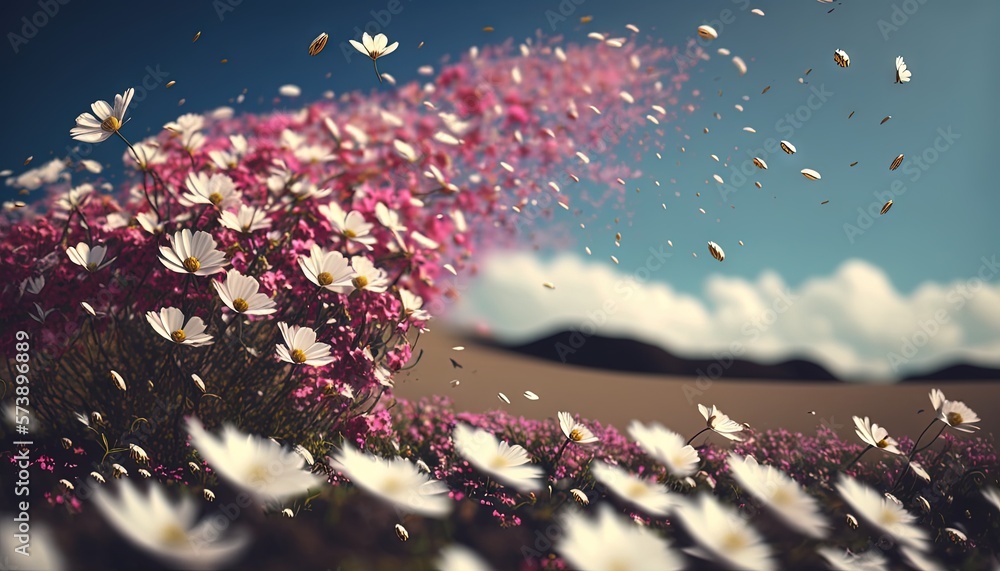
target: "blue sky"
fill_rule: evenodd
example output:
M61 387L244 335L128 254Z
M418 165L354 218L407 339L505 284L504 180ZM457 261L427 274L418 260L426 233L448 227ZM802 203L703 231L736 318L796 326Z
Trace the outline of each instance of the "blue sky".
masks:
M723 0L672 2L573 0L478 2L403 0L360 2L243 2L232 0L189 2L66 2L53 17L43 13L44 2L15 0L2 3L0 65L8 79L0 97L7 108L0 167L19 173L25 156L34 155L35 165L70 153L72 120L91 103L147 81L148 93L130 109L133 130L154 132L181 113L206 111L226 104L246 88L246 101L237 111L260 112L275 108L278 86L291 82L303 88L302 102L320 98L323 91L392 89L372 84L369 63L354 53L348 63L341 46L358 28L384 32L402 47L379 67L404 82L417 78L416 68L462 54L469 46L532 37L536 30L584 43L589 31L625 34L624 25L634 23L655 41L682 47L702 23L712 23L721 36L705 46L712 58L697 65L682 100L697 104L697 112L679 117L682 134L666 128L662 161L648 152L641 165L646 177L629 183L626 203L599 213L586 229L574 229L578 262L609 266L612 253L621 263L610 270L628 274L643 266L650 250L672 240L672 257L649 280L714 307L710 288L722 278L752 284L773 273L791 288L804 288L813 280L830 280L848 264L881 274L895 294L911 301L925 286L939 284L943 289L976 275L985 258L1000 253L1000 201L992 171L998 126L995 23L1000 20L1000 3L987 0L960 2L925 0L838 3ZM85 157L119 165L121 148L98 145ZM894 58L903 55L914 75L909 85L894 85ZM859 225L859 209L877 209L890 196L895 202L890 213ZM305 53L310 40L323 30L332 37L324 53L314 59ZM789 139L799 150L794 156L765 151L767 140ZM755 155L769 164L740 184L737 171ZM729 58L715 54L720 46L745 59L750 71L740 77ZM978 339L999 339L998 325L988 321L974 326ZM728 254L722 265L709 258L705 243L717 241ZM852 57L848 70L835 66L832 52L839 47ZM482 294L476 318L489 319L490 295ZM556 263L558 252L542 247L537 263ZM799 172L803 167L820 171L823 180L809 182ZM580 221L557 209L556 221L574 227ZM900 169L891 173L887 166L900 152L906 157ZM732 186L719 187L711 178L716 173ZM623 234L621 248L613 245L616 230ZM24 31L25 19L44 24ZM0 193L8 201L15 190L7 186ZM751 7L763 9L765 17L750 14ZM592 248L593 258L584 258L583 246ZM594 16L590 24L578 23L583 15Z

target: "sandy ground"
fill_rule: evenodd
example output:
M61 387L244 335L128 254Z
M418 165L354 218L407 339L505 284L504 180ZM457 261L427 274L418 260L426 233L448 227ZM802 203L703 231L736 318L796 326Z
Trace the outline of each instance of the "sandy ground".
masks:
M426 352L414 368L396 375L396 396L413 399L438 393L450 397L457 411L480 412L501 408L513 414L533 418L555 417L557 411L565 410L624 429L633 418L646 422L655 420L682 434L693 434L705 426L696 404L715 405L738 422L746 422L756 429L780 428L812 434L821 423L829 424L844 438L855 438L851 415L866 416L887 428L893 437L908 435L915 438L931 420L930 388L941 388L949 399L965 401L982 419L980 435L1000 435L1000 382L911 383L881 386L808 382L768 382L756 380L703 381L700 387L693 378L598 371L531 358L480 345L439 325L421 337L418 347ZM527 389L537 394L540 400L530 401L522 395ZM503 391L512 402L508 405L499 400L497 393ZM457 360L464 368L454 368L448 357ZM457 388L449 384L454 378L461 382ZM453 346L465 346L465 350L453 351Z

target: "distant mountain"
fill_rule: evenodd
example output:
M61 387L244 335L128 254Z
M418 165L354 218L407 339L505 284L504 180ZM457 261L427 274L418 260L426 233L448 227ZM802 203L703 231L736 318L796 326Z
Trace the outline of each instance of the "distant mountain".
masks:
M604 337L595 335L587 337L573 332L560 332L522 345L504 345L491 341L482 341L490 345L533 357L585 367L619 371L679 376L705 377L713 380L743 378L778 380L805 380L838 381L836 377L820 365L805 360L795 359L768 365L741 359L733 359L729 353L720 353L720 358L689 359L676 356L659 347L632 339Z
M793 359L772 364L764 364L742 359L732 359L729 353L720 353L720 358L685 358L677 356L657 346L632 339L597 336L583 336L578 333L563 331L521 345L507 345L486 339L480 341L485 344L536 358L585 367L626 372L696 377L703 376L712 380L721 379L801 380L835 382L840 380L821 365L802 359ZM966 364L954 364L933 372L908 376L901 382L914 381L981 380L1000 381L1000 370Z

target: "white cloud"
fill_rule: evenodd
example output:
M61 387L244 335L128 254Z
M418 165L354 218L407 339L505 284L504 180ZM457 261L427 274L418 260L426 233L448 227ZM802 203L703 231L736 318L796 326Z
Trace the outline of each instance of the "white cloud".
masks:
M68 174L62 175L66 169L66 165L64 161L58 159L54 159L43 165L33 169L28 170L16 177L11 177L6 180L6 185L29 190L35 190L46 184L51 184L61 179L69 180Z
M728 352L738 357L769 363L799 357L817 362L841 378L863 381L885 381L963 361L988 366L1000 366L1000 269L993 259L983 259L977 275L949 284L925 283L906 296L896 290L882 270L857 258L846 261L830 276L814 278L791 290L774 271L765 271L755 280L715 275L705 281L702 299L678 292L666 284L647 280L650 272L642 267L631 273L567 254L546 262L529 253L506 253L492 257L482 267L478 279L449 314L449 321L461 327L488 328L496 338L510 342L526 341L560 330L576 330L585 335L628 336L684 356L708 358ZM543 282L553 282L555 291L542 286Z

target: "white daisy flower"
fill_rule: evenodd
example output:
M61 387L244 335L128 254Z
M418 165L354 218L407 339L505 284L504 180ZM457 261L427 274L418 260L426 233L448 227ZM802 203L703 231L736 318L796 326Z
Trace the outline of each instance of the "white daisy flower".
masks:
M622 468L610 465L600 460L592 464L591 470L595 479L606 487L615 496L644 512L657 517L664 517L677 505L677 501L666 487L653 481L636 476Z
M30 294L35 295L39 294L44 287L46 283L44 275L27 277L21 284L22 296L24 291L26 291Z
M628 429L629 434L636 440L641 448L650 456L666 467L671 474L678 478L684 478L697 472L700 459L696 450L690 445L686 444L682 436L664 427L658 423L653 423L647 426L638 421L633 420Z
M562 519L563 532L554 549L564 558L571 568L583 571L641 571L650 570L666 571L685 568L684 558L670 549L669 544L645 528L637 526L621 518L607 505L601 505L593 519L578 511L571 511Z
M493 434L481 429L477 429L459 422L454 429L453 436L455 451L477 469L507 486L523 492L541 489L544 472L540 467L531 465L527 451L519 445L510 445L505 441L499 441Z
M276 312L275 302L264 294L258 293L259 283L253 276L244 276L234 269L230 269L227 273L225 282L213 280L212 283L225 305L235 312L247 315L266 315Z
M184 206L192 206L198 204L209 204L221 209L227 209L240 204L240 194L236 189L235 184L231 178L221 173L214 174L210 177L204 173L190 173L186 179L186 187L189 191L178 198Z
M917 519L902 507L871 488L847 476L842 475L836 487L840 494L857 514L883 532L893 537L897 542L921 550L926 550L928 538L927 532L916 524Z
M362 44L353 39L349 42L359 51L372 59L377 77L381 83L382 79L377 66L377 59L391 53L396 50L399 44L396 41L389 46L387 38L384 34L378 34L373 38L365 31L362 40Z
M439 571L492 571L492 568L485 562L475 552L468 548L458 544L453 544L442 549L435 563L435 568Z
M67 248L66 253L69 258L73 263L83 267L89 272L93 273L111 264L116 258L104 261L107 250L106 246L100 245L92 247L83 242L81 242L73 247Z
M699 494L699 498L684 501L676 510L679 519L699 547L684 549L687 553L705 559L714 561L726 568L768 571L778 568L772 557L772 551L757 531L731 507L722 505L715 497L709 494Z
M159 154L160 146L158 142L154 139L148 139L133 145L136 156L132 155L131 151L125 151L126 162L134 165L141 170L147 171L153 166L162 164L166 162L166 156ZM138 163L133 162L137 155Z
M136 219L141 227L147 232L154 235L164 232L164 224L160 222L156 213L152 211L137 214Z
M341 471L357 486L386 502L403 511L419 514L426 517L444 517L452 510L452 503L448 496L449 488L443 482L431 478L420 472L419 468L411 462L403 458L384 459L366 454L355 449L349 444L345 444L341 452L335 456L336 463L332 466Z
M174 233L170 247L160 246L161 257L159 259L164 266L173 271L180 273L204 276L224 271L224 267L227 263L224 254L216 249L216 243L214 239L209 233L201 231L192 232L187 228Z
M236 533L225 539L221 538L217 524L207 518L196 524L197 507L191 497L185 496L180 502L173 504L168 500L162 486L154 482L147 488L145 493L138 491L128 480L116 484L122 493L116 498L104 488L95 489L94 503L108 522L123 536L134 544L171 565L191 569L217 569L233 562L235 558L249 543L249 533Z
M311 247L309 256L299 256L298 261L306 277L314 284L336 293L346 294L354 290L353 280L356 274L349 264L348 260L338 251L326 252L316 244Z
M862 419L854 415L853 419L856 426L856 432L860 439L870 446L892 454L899 454L903 453L898 449L898 442L894 439L889 437L886 429L874 423L871 423L868 417Z
M742 441L743 437L739 434L745 429L744 425L732 420L713 405L710 409L699 403L698 409L706 421L708 428L730 440L737 441Z
M385 227L391 231L398 232L407 231L407 227L402 222L398 212L388 208L384 203L378 202L375 207L375 211L376 219Z
M185 323L183 313L178 309L171 307L164 307L158 313L150 311L146 313L147 320L156 332L166 339L179 344L197 347L214 343L211 336L204 333L206 327L201 317L193 316Z
M742 488L772 510L786 525L812 538L821 539L826 536L828 526L820 511L817 501L803 490L797 482L773 466L758 464L754 458L750 456L743 458L735 454L730 454L728 461L733 477Z
M423 301L422 297L416 295L408 290L403 288L398 289L402 306L403 316L414 321L428 321L431 317L427 311L422 309Z
M940 390L935 388L930 392L929 396L936 413L936 418L959 431L970 433L981 428L973 425L980 420L978 416L961 401L949 401Z
M874 548L859 554L855 554L848 550L828 547L821 547L816 550L826 561L830 569L836 571L888 571L887 559Z
M305 461L301 456L269 439L243 433L231 425L222 427L221 438L217 438L205 431L199 420L192 418L187 421L187 430L192 438L192 445L214 470L233 485L250 493L262 501L279 501L306 493L310 489L315 489L324 483L323 478L307 471Z
M222 226L244 234L249 234L259 230L266 230L270 228L271 222L267 218L267 212L256 207L251 207L244 204L240 204L238 212L234 213L227 210L220 213L219 221Z
M134 88L129 88L121 95L116 94L113 107L103 100L93 103L91 107L93 114L89 113L80 114L76 119L76 127L70 130L71 138L88 143L100 143L119 131L124 123L124 117L134 94Z
M247 141L245 137L241 135L231 135L229 137L232 147L232 151L216 150L209 151L209 157L218 168L223 169L235 169L238 165L243 156L247 153L248 149Z
M69 211L81 207L87 203L94 188L91 184L87 183L71 188L68 192L66 196L59 198L56 202L56 206L62 210Z
M331 356L331 345L316 342L316 334L314 330L308 327L290 326L283 322L279 322L278 326L284 340L285 345L276 345L277 354L281 360L296 365L303 364L313 366L323 366L333 362L335 358Z
M586 444L596 442L599 440L587 427L582 424L575 421L570 413L560 411L557 414L561 430L568 440L577 444Z
M378 293L384 293L388 288L390 284L386 271L380 268L376 268L371 260L364 256L355 256L351 258L351 266L355 273L352 283L356 290L363 290Z

